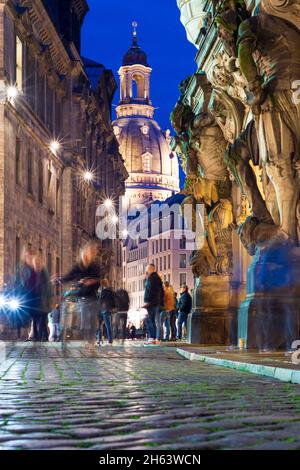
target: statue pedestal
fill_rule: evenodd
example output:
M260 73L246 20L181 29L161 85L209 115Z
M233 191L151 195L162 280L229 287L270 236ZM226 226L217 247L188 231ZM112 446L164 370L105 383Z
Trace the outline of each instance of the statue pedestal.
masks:
M188 335L188 342L192 344L223 345L227 345L236 344L237 316L237 309L231 306L231 297L232 288L229 276L222 276L213 275L196 279L195 283L193 303L193 311L189 318Z
M293 341L300 339L300 248L287 246L267 247L259 247L247 274L247 298L240 306L238 318L238 338L243 338L248 349L290 349Z

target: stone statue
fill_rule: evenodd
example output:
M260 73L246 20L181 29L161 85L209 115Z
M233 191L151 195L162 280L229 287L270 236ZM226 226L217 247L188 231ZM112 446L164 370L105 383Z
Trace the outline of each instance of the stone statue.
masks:
M246 195L252 207L253 217L247 219L241 230L241 238L251 253L255 245L264 241L288 241L292 243L299 243L298 228L300 177L300 105L293 101L293 82L300 78L300 57L298 49L300 38L300 32L289 22L261 11L251 18L243 0L227 0L216 18L219 34L223 41L226 52L231 56L238 58L241 72L246 82L247 101L254 115L255 127L251 124L229 150L226 157L227 162ZM255 162L261 166L263 170L265 200L260 196L257 182L250 166L250 161L253 156L252 151L258 139L259 160Z
M200 114L195 115L191 107L180 98L171 117L173 126L177 134L176 142L180 153L184 155L187 178L186 187L186 192L189 196L184 203L194 205L201 203L205 205L204 223L206 235L202 248L194 252L191 259L191 263L194 275L198 277L213 274L229 274L232 268L231 235L233 224L232 204L230 199L231 195L231 184L224 158L227 142L220 127L209 108L209 104L212 92L212 88L205 75L201 73L195 76L199 86L203 89L204 99Z

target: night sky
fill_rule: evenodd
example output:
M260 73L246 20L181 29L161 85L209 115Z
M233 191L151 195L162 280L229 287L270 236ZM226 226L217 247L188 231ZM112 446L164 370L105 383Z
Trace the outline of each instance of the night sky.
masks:
M151 97L154 106L159 108L155 114L155 118L163 129L170 128L169 115L179 96L178 86L181 80L195 71L196 67L195 61L196 49L186 38L185 30L180 21L180 13L175 0L88 0L90 11L86 18L83 30L82 47L82 55L97 61L113 70L118 82L118 70L121 65L123 56L130 46L132 41L132 21L136 20L139 24L138 29L138 43L148 55L148 62L153 69L151 84ZM119 95L119 89L115 96L113 103L118 105Z

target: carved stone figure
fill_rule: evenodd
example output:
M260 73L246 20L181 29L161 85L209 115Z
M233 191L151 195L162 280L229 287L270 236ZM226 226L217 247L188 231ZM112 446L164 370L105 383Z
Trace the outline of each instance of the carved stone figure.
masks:
M259 163L263 168L266 202L260 197L257 183L249 167L250 153L244 134L229 151L227 158L231 169L235 166L235 174L248 198L253 210L253 218L246 221L241 231L243 240L247 247L260 241L266 241L274 238L274 242L285 240L298 243L297 219L300 185L299 161L300 133L300 105L293 102L293 83L300 77L300 57L298 49L300 34L293 25L279 17L272 16L260 10L256 16L250 17L242 0L228 0L224 5L216 20L220 36L223 40L226 51L233 57L238 57L241 71L247 83L247 100L254 116L259 150Z
M172 124L177 133L177 144L185 159L187 178L186 192L191 195L184 203L191 204L203 203L205 207L204 224L206 231L206 236L202 248L194 252L191 261L193 272L196 277L214 274L230 274L232 267L232 261L231 234L233 223L232 206L230 198L231 192L231 184L224 158L224 154L227 144L222 131L209 107L212 92L212 88L204 74L196 74L196 79L204 94L204 102L200 113L195 115L189 105L180 99L172 115Z

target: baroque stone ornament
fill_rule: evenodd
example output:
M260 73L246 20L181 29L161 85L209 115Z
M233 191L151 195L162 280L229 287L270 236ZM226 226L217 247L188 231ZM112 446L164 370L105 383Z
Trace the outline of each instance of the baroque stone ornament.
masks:
M299 164L300 132L300 106L293 101L293 82L300 78L300 58L298 48L300 33L292 24L278 16L273 16L260 9L256 15L251 17L242 0L228 0L223 5L216 19L220 36L223 41L226 52L238 59L241 73L246 82L247 101L253 114L255 125L245 131L229 150L227 154L227 162L246 195L252 208L253 216L247 220L240 231L241 239L251 254L258 243L267 242L276 244L284 242L299 243L298 232L298 224L300 180ZM251 158L254 164L259 164L263 170L265 200L260 196L258 184L250 167ZM253 158L253 149L256 145L256 138L258 146L258 161ZM280 6L283 2L274 2L272 6Z
M233 218L231 198L231 184L224 158L224 154L227 144L222 131L209 107L212 94L212 88L205 74L196 74L196 79L204 94L204 102L199 114L194 114L191 107L185 102L183 97L180 98L171 116L173 126L177 134L176 143L184 162L187 175L186 192L188 196L184 204L204 204L205 209L204 218L204 224L206 233L204 244L201 249L195 251L190 261L195 277L208 276L212 274L221 275L227 275L231 273L232 267L232 258L231 235L233 224Z

